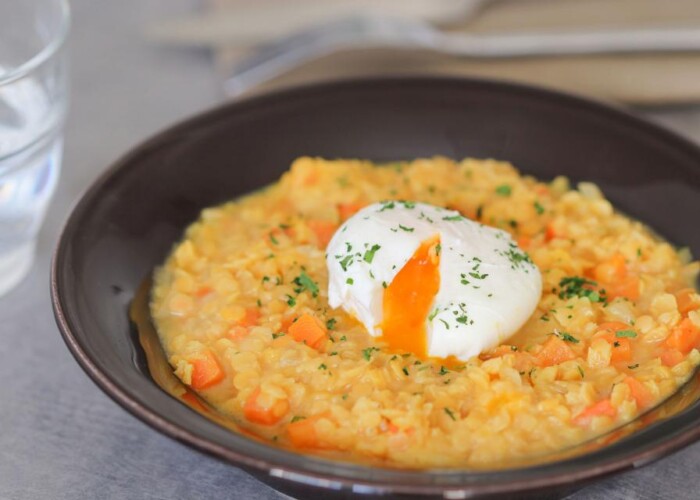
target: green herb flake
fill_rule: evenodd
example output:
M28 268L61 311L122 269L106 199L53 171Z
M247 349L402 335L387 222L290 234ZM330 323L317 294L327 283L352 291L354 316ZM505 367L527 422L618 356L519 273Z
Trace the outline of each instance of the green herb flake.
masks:
M310 277L306 272L302 270L301 274L295 278L294 277L293 283L300 287L296 291L298 293L305 290L309 291L313 297L317 297L319 292L319 287L317 283L313 281Z
M323 363L318 366L319 371L320 370L327 370L327 365L324 363Z
M594 289L599 285L595 281L576 276L562 278L559 283L560 290L558 296L562 299L566 299L574 297L586 297L592 302L597 303L595 302L607 303L606 291L602 289L598 290Z
M364 349L363 350L363 356L366 361L370 361L372 356L373 351L379 351L380 349L376 347L369 347Z
M269 235L270 242L271 241L274 245L278 245L279 243L279 242L271 232Z
M411 375L410 374L407 367L404 366L402 369L403 373L407 376Z
M326 326L328 330L333 330L335 327L337 321L335 318L331 318L326 321Z
M631 330L620 330L616 332L615 336L618 338L633 338L637 337L637 333L633 330L629 329Z
M291 423L293 423L306 419L306 417L304 416L295 415L291 420Z
M286 335L285 334L284 332L280 332L278 333L272 333L272 338L273 340L279 338Z
M554 334L556 335L561 339L567 342L570 342L576 344L580 342L577 338L566 332L558 332Z
M364 261L371 264L377 251L382 247L378 244L374 244L371 248L365 251L363 258Z
M446 367L441 365L440 370L438 373L440 376L443 376L449 373L449 371Z
M637 364L629 365L626 367L629 369L635 369L639 367L639 366L638 362Z
M342 400L347 400L348 396L348 394L346 393L342 395Z
M581 366L579 365L577 365L577 368L581 376L581 378L584 378L585 376L585 374Z
M453 216L446 216L442 218L442 220L449 221L459 221L464 220L464 217L460 215L455 215Z
M448 407L444 407L444 412L454 421L456 421L457 420L453 412Z
M344 335L338 340L342 341L346 341L347 339L348 338Z
M542 215L543 214L545 210L543 206L537 201L534 202L534 207L538 215Z
M349 278L346 279L346 284L351 285L355 284L354 283L354 279L349 277Z
M414 232L415 228L411 227L404 226L400 224L399 223L399 228L404 231L407 232Z
M510 196L512 192L512 188L511 186L507 184L503 184L496 187L495 192L500 196L506 197Z
M435 250L436 256L439 256L441 252L441 244L439 243L435 246Z
M288 293L287 296L287 304L291 307L295 306L296 304L296 299L290 295Z

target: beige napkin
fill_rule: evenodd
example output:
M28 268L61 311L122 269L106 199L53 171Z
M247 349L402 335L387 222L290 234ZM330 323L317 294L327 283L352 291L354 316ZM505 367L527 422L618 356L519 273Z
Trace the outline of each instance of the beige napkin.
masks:
M310 82L362 76L383 75L432 74L489 77L536 84L607 100L636 104L657 105L700 101L700 54L654 54L585 56L478 60L458 57L421 50L372 49L345 51L307 63L256 88L255 92ZM487 34L522 32L572 31L650 27L700 26L700 0L502 0L486 3L479 13L460 26L449 28ZM216 65L223 76L230 72L236 61L245 56L246 49L222 46L216 52ZM208 11L220 14L245 4L250 7L250 0L207 0Z

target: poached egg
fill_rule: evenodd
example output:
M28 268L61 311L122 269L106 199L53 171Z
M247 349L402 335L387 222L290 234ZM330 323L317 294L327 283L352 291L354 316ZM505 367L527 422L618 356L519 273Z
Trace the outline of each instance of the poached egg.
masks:
M346 221L336 232L327 246L326 261L329 277L328 299L331 308L341 307L364 325L370 335L381 338L393 349L409 351L421 357L453 357L466 360L503 342L525 323L536 307L541 295L542 280L539 270L506 232L469 220L457 212L423 203L402 201L387 201L367 206Z

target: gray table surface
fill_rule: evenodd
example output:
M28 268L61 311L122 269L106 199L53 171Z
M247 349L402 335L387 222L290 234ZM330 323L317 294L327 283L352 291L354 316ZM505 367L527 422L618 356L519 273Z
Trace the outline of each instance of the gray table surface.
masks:
M36 265L26 280L0 302L0 499L135 499L240 498L273 499L282 497L246 473L194 451L159 434L122 410L97 388L80 369L63 344L53 320L48 291L48 273L50 258L59 230L72 204L96 176L113 160L136 143L174 121L220 102L221 92L210 61L203 52L153 47L141 37L141 28L152 19L184 13L193 8L192 0L73 0L74 25L70 47L72 54L72 107L67 127L64 169L58 190L40 237ZM700 443L649 466L604 480L571 495L572 499L663 498L688 499L700 497ZM700 142L700 107L643 111L645 115Z

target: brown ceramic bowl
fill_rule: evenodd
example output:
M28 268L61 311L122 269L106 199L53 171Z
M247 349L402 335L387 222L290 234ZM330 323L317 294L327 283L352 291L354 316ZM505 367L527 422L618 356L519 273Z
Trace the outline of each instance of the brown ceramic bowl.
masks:
M673 243L689 246L695 255L700 255L700 231L696 230L700 207L700 149L684 139L622 111L593 102L540 89L489 81L431 78L367 80L320 85L279 92L220 107L179 124L140 145L108 169L80 200L65 226L53 262L51 288L56 319L68 347L89 376L121 406L156 429L191 446L250 471L287 491L343 495L350 491L375 494L414 493L462 498L475 495L524 494L571 488L601 476L645 464L699 439L700 408L693 383L644 421L631 424L605 446L598 443L548 463L494 471L442 470L412 471L361 466L316 458L270 447L230 431L193 411L160 388L149 374L140 345L128 318L128 307L140 284L162 260L185 228L203 208L239 196L275 180L297 156L356 157L385 161L439 155L460 159L467 157L508 159L524 172L544 179L563 174L575 180L594 180L619 209L645 222Z

